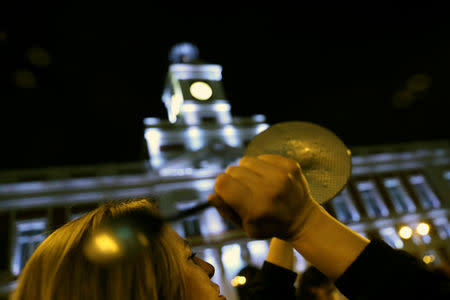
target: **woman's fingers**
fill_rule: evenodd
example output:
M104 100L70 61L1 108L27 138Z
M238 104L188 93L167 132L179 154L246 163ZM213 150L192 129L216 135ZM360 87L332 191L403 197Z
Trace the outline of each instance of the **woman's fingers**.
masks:
M217 194L221 199L225 200L227 205L231 207L234 211L240 215L242 215L243 204L246 203L245 199L252 197L252 193L248 186L240 180L235 178L227 173L220 173L216 180L216 183L214 187L215 194Z
M209 200L218 210L221 215L233 223L239 225L250 237L260 237L277 236L285 238L289 238L297 233L310 209L314 204L309 194L307 183L302 173L299 165L296 161L277 155L269 155L255 157L245 156L240 160L239 165L230 167L223 173L218 176L214 188L215 195L210 196Z
M257 157L258 159L263 161L276 167L283 170L285 172L290 174L295 177L299 176L301 173L301 168L300 164L296 161L279 155L269 154L262 154Z
M266 178L270 177L275 174L279 174L284 171L283 170L275 164L273 163L262 160L256 157L248 156L244 156L239 162L238 166L240 167L244 167L251 170L260 176L264 178Z
M242 222L240 216L229 206L216 194L212 194L208 196L208 200L218 211L221 216L229 221L235 225L235 226L242 227Z
M251 169L241 166L231 166L226 169L225 173L229 175L243 184L244 184L248 187L262 183L263 177Z

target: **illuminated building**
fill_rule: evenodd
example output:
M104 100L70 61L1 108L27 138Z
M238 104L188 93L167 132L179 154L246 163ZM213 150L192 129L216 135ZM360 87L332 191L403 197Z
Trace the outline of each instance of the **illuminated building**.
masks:
M14 287L14 280L33 251L50 231L96 207L100 200L117 200L141 196L157 196L163 215L186 209L204 201L212 191L216 176L241 156L249 140L267 127L264 116L234 117L222 87L220 66L198 61L198 49L188 44L181 44L170 54L173 64L169 67L166 84L162 97L168 112L168 119L145 118L146 128L145 134L150 160L132 163L9 171L0 173L0 294L5 294ZM356 231L369 238L380 237L393 247L406 250L430 264L448 263L450 252L450 192L450 147L447 141L436 141L360 147L352 147L352 176L346 188L336 197L324 205L330 213ZM260 266L267 255L268 241L250 239L222 218L211 208L172 225L179 234L189 239L198 255L215 266L216 270L213 280L219 283L228 299L237 299L231 283L241 268L248 264ZM295 269L299 272L304 270L307 263L299 254L295 254ZM410 227L410 235L400 236L400 228Z

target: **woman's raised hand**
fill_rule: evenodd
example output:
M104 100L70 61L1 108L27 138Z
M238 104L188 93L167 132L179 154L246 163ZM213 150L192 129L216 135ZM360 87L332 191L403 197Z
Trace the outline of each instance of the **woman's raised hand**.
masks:
M294 240L299 238L308 227L308 219L314 210L321 206L312 199L308 184L302 172L301 167L296 161L279 155L264 154L257 157L245 156L241 159L238 166L229 166L225 172L217 177L214 189L215 194L209 196L208 200L216 207L221 215L242 228L251 238L264 238L277 237L284 240Z

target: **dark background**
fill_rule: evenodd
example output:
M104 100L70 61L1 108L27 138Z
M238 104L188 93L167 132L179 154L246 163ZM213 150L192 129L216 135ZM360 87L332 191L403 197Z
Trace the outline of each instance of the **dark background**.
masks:
M434 6L406 7L350 5L346 7L324 3L315 7L271 5L256 8L206 3L173 3L167 7L125 2L95 7L90 4L77 4L55 7L35 1L20 2L3 11L0 25L1 133L1 169L29 168L65 165L136 161L146 158L142 121L146 117L167 118L161 95L168 66L168 52L175 43L192 42L198 46L202 60L223 65L223 83L234 116L266 115L268 123L292 120L312 121L332 129L349 147L356 146L449 138L447 104L450 94L450 15L445 7ZM46 67L32 64L26 53L33 47L45 49L51 59ZM35 88L23 88L15 82L15 75L25 70L35 76Z

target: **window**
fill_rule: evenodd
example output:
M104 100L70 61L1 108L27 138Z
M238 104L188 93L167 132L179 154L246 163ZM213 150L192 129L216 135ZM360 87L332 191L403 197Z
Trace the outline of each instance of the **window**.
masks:
M401 249L399 248L403 248L404 245L401 239L398 235L396 231L393 227L388 227L380 229L380 235L384 241L390 245L391 247Z
M421 204L422 208L426 210L429 209L436 208L440 207L440 201L434 193L431 188L426 181L425 177L422 175L413 175L408 178Z
M262 267L264 261L267 257L268 252L269 248L269 242L265 240L255 240L247 243L247 247L250 253L251 260L252 264L258 267Z
M369 181L365 181L357 183L357 188L361 196L362 201L367 213L370 218L374 218L381 217L389 215L389 211L387 208L373 182Z
M444 172L443 176L445 180L446 180L449 185L450 183L450 170L448 170Z
M12 268L13 274L18 275L20 273L28 259L30 258L34 251L39 245L46 237L47 220L43 219L37 219L33 220L25 220L17 221L15 227L16 236L15 239L14 251Z
M176 233L180 235L181 237L186 238L185 232L184 231L184 227L182 221L177 221L175 222L171 222L170 225Z
M445 217L439 217L441 218L436 218L434 221L435 228L440 238L440 239L445 240L450 238L450 225L449 220Z
M236 244L229 244L222 247L222 261L224 268L226 278L229 282L246 264L242 258L241 253L241 245L234 243Z
M342 222L356 222L360 220L360 215L353 203L347 189L345 189L335 197L331 202L331 204L336 214L336 217Z
M416 208L412 200L408 194L398 178L386 178L383 182L384 186L385 186L387 191L394 206L396 212L400 214L403 213L411 212L411 213L416 211Z
M308 263L306 259L300 254L296 251L292 251L294 252L294 266L293 271L299 273L301 273L305 271L308 266Z
M216 208L211 207L203 211L200 215L201 231L203 236L206 236L219 234L223 233L227 231L227 227L225 223L224 224L223 219L221 216L218 212Z
M184 232L186 237L199 236L201 236L201 233L200 226L198 218L194 217L190 218L189 218L182 221Z

